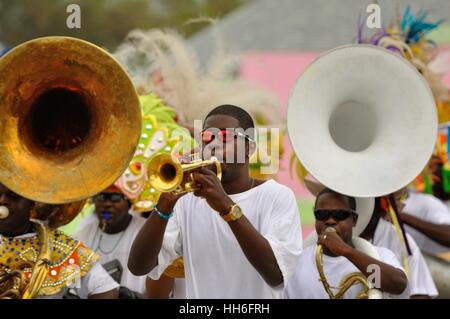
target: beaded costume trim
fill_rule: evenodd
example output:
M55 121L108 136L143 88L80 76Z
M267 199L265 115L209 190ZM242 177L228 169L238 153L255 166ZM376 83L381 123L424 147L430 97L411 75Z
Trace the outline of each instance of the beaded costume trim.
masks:
M51 257L49 269L47 276L38 294L47 296L56 294L66 287L75 284L78 279L86 275L95 262L99 260L99 256L79 241L72 238L57 230L54 230L51 235L52 242L51 247ZM36 235L28 238L11 238L0 236L0 269L4 269L8 272L14 270L25 262L30 262L34 265L37 261L42 244ZM32 268L25 268L24 271L26 280L30 280Z

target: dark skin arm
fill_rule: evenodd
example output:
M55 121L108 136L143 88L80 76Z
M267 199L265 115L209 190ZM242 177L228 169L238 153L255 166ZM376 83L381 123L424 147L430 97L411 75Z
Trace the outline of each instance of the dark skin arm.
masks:
M252 225L247 218L244 216L239 219L228 223L242 250L248 260L263 278L267 284L274 287L283 283L283 277L270 244ZM209 206L221 215L227 214L234 203L226 193L216 175L208 169L200 169L194 173L194 177L197 182L203 186L193 194L205 198Z
M115 289L102 293L90 295L89 294L88 299L118 299L119 295L119 293L118 289Z
M400 217L403 222L408 225L412 227L422 233L426 236L442 245L447 246L445 247L450 247L450 225L440 225L428 222L406 213L400 213Z
M158 254L161 249L166 228L168 221L161 218L153 211L148 219L137 235L131 248L128 263L129 270L136 276L140 276L148 274L158 263ZM179 197L170 193L162 193L158 201L157 206L162 213L171 213Z
M381 291L397 295L402 293L407 288L407 278L404 272L396 268L371 257L355 249L343 241L341 237L336 233L332 233L328 232L325 239L324 237L325 233L323 233L319 236L318 243L322 245L332 253L337 256L344 256L351 262L367 277L368 277L374 273L367 271L369 265L378 265L380 269L380 281L381 287L378 287Z
M430 296L426 295L414 295L410 296L410 299L433 299Z
M150 278L147 278L146 284L147 290L147 297L150 299L168 299L173 289L174 283L174 278L169 277L163 274L158 280L154 280Z

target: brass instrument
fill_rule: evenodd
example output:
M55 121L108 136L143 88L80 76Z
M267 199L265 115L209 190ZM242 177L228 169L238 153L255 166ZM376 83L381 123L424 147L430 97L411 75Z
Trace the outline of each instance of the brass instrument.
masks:
M373 206L373 197L383 196L399 190L414 180L428 162L435 146L438 124L434 98L430 89L423 77L409 62L391 52L381 48L368 45L348 45L333 49L321 55L307 67L297 81L289 100L287 120L289 136L294 150L303 167L321 184L340 193L355 197L357 202L358 223L354 230L352 240L356 249L355 240L367 225L373 212L372 208L364 211L361 199L371 199ZM349 286L358 281L363 283L364 279L351 275L343 282L336 296L332 294L323 272L321 260L321 247L317 251L317 267L325 287L331 297L341 296ZM379 255L369 242L361 245L360 251L372 256ZM371 287L368 292L369 299L382 298L381 290ZM363 178L369 176L375 178Z
M158 154L148 163L148 174L149 180L153 187L159 191L164 192L173 192L176 194L180 194L188 192L192 192L200 188L192 176L192 171L199 168L209 166L215 166L216 170L216 174L219 179L221 179L222 175L221 165L217 158L213 157L209 160L204 160L198 159L184 165L170 154Z
M349 45L333 49L321 55L307 67L298 80L290 96L287 115L289 136L294 150L299 160L307 171L320 183L343 194L359 197L377 197L395 192L407 185L416 178L428 162L433 152L437 135L438 123L434 98L428 85L421 74L406 60L385 49L368 45ZM363 176L377 176L372 179Z
M58 205L54 205L36 202L36 203L30 215L30 219L43 220L47 221L48 228L55 229L70 223L74 219L87 203L88 199L85 199L80 201Z
M80 212L87 198L110 186L125 170L135 151L141 131L141 111L138 96L131 80L120 64L106 51L86 41L67 37L46 37L29 41L16 47L0 59L0 182L16 193L37 203L31 213L31 218L40 219L35 222L40 240L44 242L32 272L30 281L20 298L32 298L37 295L48 270L48 262L52 246L48 236L49 230L68 223ZM9 281L4 281L5 296L16 296L21 282L14 284L12 290L8 288ZM17 275L14 280L23 280L20 270L16 269ZM8 211L3 209L3 213L7 218ZM5 273L0 270L0 279Z
M357 299L368 299L369 295L369 290L370 288L366 277L362 273L358 272L354 272L347 275L342 279L338 287L331 287L328 282L324 273L322 258L323 249L322 245L317 245L316 254L315 253L316 261L316 267L319 273L320 279L327 293L331 299L342 299L345 293L355 284L359 283L363 285L363 289L357 294ZM335 228L329 227L325 231L326 233L331 232L335 232ZM335 293L330 289L333 288L338 289L337 293Z
M132 82L120 64L106 51L86 41L65 37L46 37L29 41L14 48L0 59L0 146L0 182L13 191L31 200L51 204L62 204L80 201L97 193L109 186L119 177L126 168L134 153L141 131L141 111L138 96Z

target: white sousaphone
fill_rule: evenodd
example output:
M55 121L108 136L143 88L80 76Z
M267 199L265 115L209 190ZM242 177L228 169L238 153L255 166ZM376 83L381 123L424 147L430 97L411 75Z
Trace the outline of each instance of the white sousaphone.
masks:
M438 125L434 99L428 84L413 66L403 58L385 49L369 45L348 45L333 49L321 55L307 67L298 80L290 96L288 107L288 131L292 146L298 158L307 171L321 184L340 193L353 196L357 199L358 228L354 230L354 236L358 236L363 231L371 217L373 208L373 198L395 192L408 184L422 171L432 154L436 139ZM354 237L356 248L376 258L376 251L371 244L358 237ZM381 293L375 289L369 289L369 298L381 298ZM313 244L318 240L315 233L305 240L305 245Z

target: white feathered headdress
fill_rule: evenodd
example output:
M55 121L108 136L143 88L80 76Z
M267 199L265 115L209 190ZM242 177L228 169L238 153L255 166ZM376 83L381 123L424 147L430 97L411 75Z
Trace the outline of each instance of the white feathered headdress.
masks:
M139 30L131 31L115 53L119 61L127 68L139 91L143 93L154 92L176 111L179 124L188 127L192 127L195 120L203 119L206 114L215 107L224 104L232 104L242 107L257 120L262 117L267 121L266 126L274 126L283 129L280 105L278 98L270 91L257 86L247 80L232 78L229 73L237 64L239 58L226 52L219 41L215 44L217 48L216 54L205 70L201 69L197 57L189 47L187 41L174 31L166 30L152 29L147 31Z

